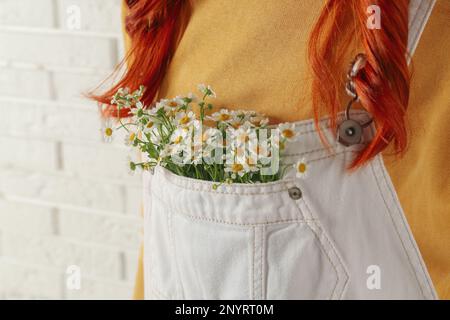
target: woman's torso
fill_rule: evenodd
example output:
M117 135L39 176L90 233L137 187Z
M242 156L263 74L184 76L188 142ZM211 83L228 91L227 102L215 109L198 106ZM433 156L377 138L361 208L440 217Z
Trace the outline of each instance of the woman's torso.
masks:
M313 0L286 0L282 1L268 0L263 2L256 0L196 0L190 22L174 56L159 93L159 97L170 97L193 91L198 83L209 83L217 92L216 106L256 110L264 113L277 121L292 121L312 118L313 113L309 103L310 77L306 55L308 34L324 2ZM450 83L450 73L448 69L450 44L446 36L450 31L449 17L450 3L445 0L438 0L437 4L414 57L414 75L411 90L411 99L408 115L410 134L410 146L403 158L398 159L385 153L384 159L412 230L439 294L441 298L449 298L450 278L450 232L449 202L450 188L449 176L450 136L447 126L450 121L449 109L450 93L446 91ZM344 73L346 66L335 72Z

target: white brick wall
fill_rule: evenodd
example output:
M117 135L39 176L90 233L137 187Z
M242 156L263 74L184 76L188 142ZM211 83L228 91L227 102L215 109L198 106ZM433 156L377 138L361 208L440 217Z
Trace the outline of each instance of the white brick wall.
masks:
M123 54L120 18L121 0L0 0L0 299L126 299L131 297L141 234L140 204L141 200L141 186L140 177L128 175L125 161L128 152L119 137L111 144L102 144L99 131L100 125L96 104L85 99L82 94L97 85L111 70ZM69 290L66 286L66 268L71 265L79 265L82 278L80 290ZM80 12L80 29L73 29L73 13Z

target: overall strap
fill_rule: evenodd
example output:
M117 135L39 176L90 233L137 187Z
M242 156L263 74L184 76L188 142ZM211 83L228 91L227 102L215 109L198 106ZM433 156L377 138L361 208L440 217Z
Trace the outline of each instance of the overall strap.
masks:
M409 9L409 25L408 44L407 48L408 54L408 64L416 49L419 42L421 36L435 4L437 0L410 0Z

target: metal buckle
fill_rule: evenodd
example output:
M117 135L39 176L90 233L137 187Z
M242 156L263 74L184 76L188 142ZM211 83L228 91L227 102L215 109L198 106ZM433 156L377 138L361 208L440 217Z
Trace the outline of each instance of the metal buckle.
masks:
M353 79L358 73L366 64L367 60L365 54L359 53L355 58L351 64L349 70L347 74L347 82L345 88L348 95L352 97L352 98L347 105L345 112L345 120L340 123L338 130L338 141L345 146L349 146L361 143L363 134L363 129L369 126L373 121L373 119L371 119L366 122L361 124L357 121L350 118L350 109L353 104L359 100L355 87Z

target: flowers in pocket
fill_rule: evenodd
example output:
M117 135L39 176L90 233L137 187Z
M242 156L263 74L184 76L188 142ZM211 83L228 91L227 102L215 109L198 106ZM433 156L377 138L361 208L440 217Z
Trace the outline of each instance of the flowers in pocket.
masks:
M129 161L130 171L150 170L159 165L181 176L221 183L252 183L276 181L282 178L287 167L282 167L279 161L287 144L297 139L298 135L293 124L286 123L275 126L268 125L269 119L264 115L254 111L221 109L216 111L210 100L217 96L210 86L199 84L198 89L201 94L200 98L191 93L185 96L178 96L172 99L163 99L148 107L141 102L145 88L141 86L138 90L131 92L127 89L119 89L112 99L111 104L117 106L118 110L125 108L129 109L129 117L120 119L115 122L110 119L105 120L102 129L104 139L110 142L116 131L126 131L125 144L142 151L143 161Z

